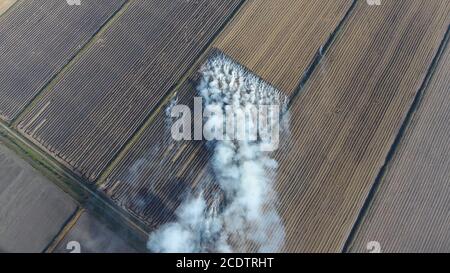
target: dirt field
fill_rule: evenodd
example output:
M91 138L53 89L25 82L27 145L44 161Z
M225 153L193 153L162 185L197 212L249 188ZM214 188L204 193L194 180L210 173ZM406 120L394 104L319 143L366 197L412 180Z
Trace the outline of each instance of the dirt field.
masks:
M68 232L61 242L59 243L54 252L65 253L73 251L69 243L75 241L79 243L81 248L81 253L126 253L137 252L125 242L119 237L89 213L87 212L83 212L74 225Z
M0 252L42 252L50 243L62 228L67 220L72 216L76 209L76 204L69 196L60 190L51 182L31 168L26 162L19 158L9 150L0 142Z
M431 81L424 91L423 97L401 142L375 195L350 248L351 252L365 252L367 242L376 241L380 243L382 252L450 252L450 189L449 185L450 171L450 141L449 137L450 123L450 113L449 109L450 101L450 48L447 42L447 48L441 58Z

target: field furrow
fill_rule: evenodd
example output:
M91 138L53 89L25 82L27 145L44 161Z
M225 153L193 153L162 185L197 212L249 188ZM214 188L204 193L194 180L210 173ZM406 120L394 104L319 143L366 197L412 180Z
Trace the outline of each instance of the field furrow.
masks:
M350 246L349 252L366 252L367 243L373 241L380 242L381 252L450 252L450 189L449 185L450 169L450 141L449 137L450 125L450 113L449 109L450 101L450 48L448 44L430 81L423 91L423 95L413 116L384 175L376 192Z
M309 65L312 61L315 54L319 52L335 29L338 24L352 4L352 0L339 0L332 3L325 1L303 0L299 1L287 0L253 0L250 4L246 5L236 18L219 38L214 46L280 90L289 95L294 93L306 69L305 65Z
M279 195L280 211L283 217L287 232L285 251L336 252L341 251L393 142L438 50L450 22L450 1L434 0L430 1L384 0L381 6L370 6L364 1L360 1L334 43L311 77L299 98L294 102L290 113L292 117L290 136L285 148L276 154L280 165L277 182L277 191Z
M79 175L91 181L95 181L99 175L165 96L177 83L185 72L189 69L211 40L243 1L239 0L226 1L214 0L187 1L183 0L165 1L155 1L133 0L127 7L104 32L95 37L95 43L84 51L64 74L57 78L48 90L41 96L18 124L17 128L25 135Z
M14 6L12 11L7 13L0 17L0 118L9 123L18 116L21 112L47 84L76 54L123 4L126 0L85 0L81 6L69 6L66 1L38 0L20 1Z
M119 157L118 164L113 167L111 174L106 177L106 182L100 188L121 207L145 221L151 229L158 227L161 223L174 219L174 211L187 194L200 184L208 184L206 179L200 175L204 174L212 179L206 167L210 156L202 141L186 141L176 142L172 140L164 106L147 123L135 138L130 148ZM291 94L314 58L317 51L328 39L351 6L352 1L296 1L248 1L233 21L210 47L210 54L215 54L216 49L224 49L232 42L225 38L236 34L236 45L245 44L248 48L242 51L246 53L239 56L238 61L248 60L257 55L249 47L272 47L271 36L279 32L278 28L286 28L290 30L283 32L290 37L287 41L283 40L276 45L284 49L282 54L277 50L273 51L274 55L263 59L254 59L262 65L252 68L263 74L265 68L274 69L271 65L273 60L284 60L292 58L296 62L277 62L273 64L279 71L283 71L286 80L291 81L290 87L284 86L286 95ZM176 91L178 104L187 105L193 110L193 98L197 95L196 84L198 75L194 72L180 86ZM310 45L303 51L301 42L306 36ZM192 70L196 71L209 55L199 60ZM247 24L248 17L257 18L258 22L251 26ZM283 85L283 82L276 82L275 78L266 77L278 85ZM280 23L277 16L284 13L284 21ZM255 39L253 34L249 37L250 33L258 33L261 39ZM192 117L201 123L202 117ZM261 12L257 17L254 13L255 9ZM239 29L246 29L245 33L238 32Z
M330 48L314 71L300 96L292 103L290 133L284 136L283 145L275 155L280 165L275 186L279 196L279 210L283 218L286 230L285 251L298 252L341 251L409 108L425 77L449 24L450 2L437 0L423 1L383 1L382 6L370 6L364 1L359 1ZM210 155L201 143L173 143L169 138L162 113L144 131L142 137L124 157L102 188L113 200L126 209L147 221L152 228L173 219L173 214L188 189L214 181L207 163ZM189 80L178 92L179 102L191 101L195 86ZM277 71L285 69L282 64ZM305 67L299 59L299 66Z

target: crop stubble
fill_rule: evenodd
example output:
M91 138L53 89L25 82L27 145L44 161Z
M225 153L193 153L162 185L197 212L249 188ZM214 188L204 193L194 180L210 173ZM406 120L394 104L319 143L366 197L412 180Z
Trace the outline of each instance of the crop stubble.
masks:
M425 76L448 25L450 2L437 1L384 1L382 6L369 6L363 1L359 2L330 49L312 75L306 87L291 109L291 130L286 142L276 156L280 165L276 186L279 196L280 210L286 226L286 251L341 251L359 212L408 109ZM163 131L162 113L160 121L150 125L141 141L134 146L103 187L106 193L122 206L144 218L153 226L172 219L173 215L161 211L173 212L186 190L204 182L213 180L207 166L209 155L201 144L176 143L174 147L154 140L163 137L154 131ZM187 92L195 92L193 86L185 85ZM144 196L155 196L143 204Z
M96 38L95 44L88 48L78 59L33 106L20 122L17 127L22 133L76 173L93 182L126 142L142 124L147 117L192 64L203 49L242 1L201 0L195 1L176 0L172 1L152 1L136 0L131 3L109 28Z
M44 0L46 1L29 0L19 2L14 6L12 11L7 13L0 17L0 118L7 122L12 122L42 89L76 54L90 39L105 22L122 6L124 0L111 1L107 0L87 0L80 6L70 6L64 1Z
M259 62L259 66L251 66L259 73L265 69L282 71L285 76L284 80L277 81L276 77L266 77L287 88L283 90L286 95L291 95L303 74L319 49L327 40L351 5L351 1L291 1L278 4L268 1L251 1L245 5L233 21L210 47L223 50L227 53L239 52L239 50L232 50L231 45L236 35L241 35L241 40L235 45L248 55L235 55L238 61L244 60L245 65L250 65L254 62ZM156 115L153 121L141 131L141 135L114 168L101 187L102 191L121 207L145 221L152 230L162 223L175 219L173 213L185 196L200 184L208 184L202 174L207 175L210 182L212 178L207 170L207 163L210 156L202 141L188 141L176 142L172 141L164 109ZM270 37L280 35L276 14L286 14L286 19L280 24L284 28L292 28L284 32L289 37L288 41L277 44L278 48L273 49L272 55L263 60L252 50L257 45L262 53L265 48L273 46ZM188 105L192 108L197 74L193 74L177 90L178 103ZM298 45L294 41L300 41L311 33L318 34L308 38L310 44L306 51L298 50ZM273 59L285 60L289 52L296 52L292 57L297 62L276 62L278 70L272 66ZM247 25L248 17L264 19L253 26ZM247 35L254 32L263 37L253 41ZM303 6L294 13L289 12L297 6ZM197 65L202 64L206 59L201 59ZM280 55L281 48L285 55ZM256 58L252 63L251 56ZM194 119L201 120L201 116ZM242 50L242 46L248 47Z
M382 6L370 6L364 1L360 1L322 62L316 69L304 90L291 109L292 122L290 138L285 152L276 154L280 164L276 188L279 194L280 208L287 230L286 251L327 252L341 251L348 236L409 108L423 81L449 24L450 1L404 1L383 1Z
M243 8L237 17L221 35L214 46L239 63L249 69L260 77L288 95L292 95L298 85L307 65L311 63L314 56L325 43L352 4L351 0L326 1L306 0L299 1L291 0L253 0Z
M381 6L369 6L364 0L359 2L327 54L312 75L304 91L292 107L291 135L283 148L276 156L280 163L276 187L280 197L280 208L287 230L286 251L340 251L350 231L408 109L424 78L433 57L449 23L450 2L446 1L392 1L385 0ZM116 203L154 226L171 219L173 211L188 188L212 179L207 169L208 154L201 143L173 143L166 139L164 113L160 112L154 122L145 128L142 137L117 165L102 188ZM20 128L39 142L57 157L61 158L85 176L94 179L106 165L93 159L99 151L112 151L110 155L99 155L109 159L137 127L134 123L136 118L127 107L124 116L110 114L121 108L93 109L91 105L80 111L70 107L72 116L61 116L61 110L52 110L53 114L47 114L47 108L53 105L66 110L68 105L87 104L86 98L77 97L68 103L48 104L53 98L42 99L30 113ZM251 7L259 2L250 2L218 40L216 46L286 93L291 94L316 51L325 41L312 37L307 41L318 46L298 51L298 56L292 53L300 41L289 43L302 35L296 28L284 34L297 33L282 43L276 43L275 37L283 39L283 31L275 32L264 40L265 30L272 28L279 19L271 15L257 26L245 27L248 21L242 13L253 18L261 8ZM115 118L120 120L117 126L133 119L133 124L128 124L128 130L118 132L125 137L114 146L106 141L108 148L97 145L111 129L101 127ZM180 100L189 103L194 92L193 82L185 81L179 90ZM315 26L321 29L318 16L310 16L311 21L296 26L300 30ZM68 135L61 137L69 118L82 121L73 126ZM63 153L53 145L58 138L70 142ZM39 126L50 117L62 119L49 127ZM257 34L254 38L260 42L256 46L239 40ZM66 76L59 82L64 88L71 80ZM276 10L287 6L279 6L265 11L277 14ZM316 15L318 11L298 9L309 14ZM338 22L329 21L330 33ZM102 46L108 46L108 40L98 39ZM91 115L105 117L99 123ZM122 97L115 104L128 101ZM59 102L69 100L60 95ZM143 96L132 96L139 102ZM136 119L143 122L145 114ZM49 92L49 97L61 92ZM317 5L327 11L323 3ZM151 109L158 102L153 100ZM78 132L78 124L84 127ZM335 15L327 18L342 18Z
M366 252L366 244L371 241L379 241L383 252L450 252L450 189L449 185L450 171L450 143L449 139L450 121L450 114L448 106L450 102L450 48L447 43L447 48L444 52L431 81L425 89L423 97L403 137L374 197L350 247L350 252Z

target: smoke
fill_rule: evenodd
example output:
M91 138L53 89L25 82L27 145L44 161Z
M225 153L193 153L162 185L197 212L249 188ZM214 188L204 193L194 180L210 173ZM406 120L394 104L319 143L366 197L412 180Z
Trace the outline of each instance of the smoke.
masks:
M286 128L286 122L281 119L286 109L287 99L275 89L223 55L215 55L200 69L201 79L197 89L203 99L204 113L204 134L208 140L208 147L213 154L210 164L216 183L221 193L213 194L211 203L202 192L188 198L176 211L177 222L166 224L149 236L148 249L154 252L242 252L256 251L261 252L276 252L282 249L285 233L281 217L277 213L277 198L273 188L278 163L270 157L270 152L277 148L280 123L282 123L281 129Z
M208 251L207 247L204 243L212 240L211 236L218 233L221 225L217 222L218 218L215 216L212 208L208 209L202 193L198 197L190 199L180 206L176 214L178 221L167 225L153 234L152 235L148 243L148 248L155 252L204 252Z

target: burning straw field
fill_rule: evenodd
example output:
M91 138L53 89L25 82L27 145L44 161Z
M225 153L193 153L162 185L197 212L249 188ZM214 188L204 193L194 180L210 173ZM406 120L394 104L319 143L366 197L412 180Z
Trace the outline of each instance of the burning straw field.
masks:
M370 251L366 246L374 240L390 251L450 251L449 245L438 241L449 236L448 206L441 192L450 165L436 156L421 157L420 143L429 143L434 137L445 143L441 128L446 126L445 109L438 107L444 90L448 90L448 43L450 16L450 0L383 0L381 5L370 5L364 0L317 1L313 0L266 0L82 1L81 6L68 6L64 1L19 1L0 17L0 116L13 137L48 157L48 168L62 169L71 177L75 186L89 189L90 194L118 213L132 232L145 232L147 249L156 252L315 252ZM424 190L416 176L403 177L404 170L425 168L439 162L439 168L434 168L435 184ZM421 208L415 207L408 195L418 188ZM87 240L90 236L74 227L66 239L78 236ZM392 214L412 224L405 229L387 215ZM80 228L96 220L91 216L81 216ZM407 211L430 211L438 209L429 220L425 214L412 214ZM423 239L408 243L417 233L425 234ZM90 251L101 251L98 245L107 244L100 239ZM415 153L414 163L408 161L407 153ZM424 230L424 220L436 226ZM116 249L118 245L105 245L102 249ZM434 196L440 200L436 206L430 199ZM435 126L424 134L426 124Z

